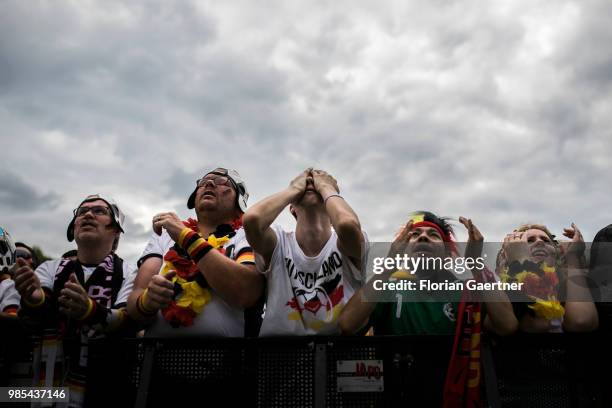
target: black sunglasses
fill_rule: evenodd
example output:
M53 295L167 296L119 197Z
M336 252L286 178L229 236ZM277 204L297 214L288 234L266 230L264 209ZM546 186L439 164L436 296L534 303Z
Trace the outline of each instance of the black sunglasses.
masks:
M15 257L18 258L22 258L26 260L28 260L32 258L32 255L28 252L23 250L17 249L15 252Z

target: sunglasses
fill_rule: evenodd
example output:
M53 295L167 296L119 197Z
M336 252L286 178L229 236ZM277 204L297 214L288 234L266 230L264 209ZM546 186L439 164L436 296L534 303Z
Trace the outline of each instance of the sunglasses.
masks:
M32 255L28 252L23 250L17 249L15 252L15 257L18 258L22 258L26 260L28 260L32 258Z
M231 182L229 178L225 176L221 176L217 175L218 176L211 176L213 177L207 176L202 178L197 181L197 187L200 187L204 186L207 182L211 181L217 186L221 185L225 185L227 186L231 185Z
M78 217L85 215L87 212L91 211L94 216L109 216L111 215L111 211L108 207L102 206L94 206L86 207L82 206L74 210L74 214L77 218Z

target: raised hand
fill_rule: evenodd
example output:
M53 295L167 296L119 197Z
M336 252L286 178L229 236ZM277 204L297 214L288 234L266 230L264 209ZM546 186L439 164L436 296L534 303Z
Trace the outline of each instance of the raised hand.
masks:
M164 213L160 213L154 216L152 222L154 231L157 235L161 235L163 229L165 229L173 240L177 242L181 232L185 226L181 220L178 215L172 212L168 212Z
M294 190L297 199L294 201L298 201L304 195L309 179L312 183L312 167L306 169L291 181L289 185L289 188Z
M391 246L387 255L388 258L395 258L396 255L403 255L406 251L413 223L413 220L409 220L400 230L396 236Z
M314 187L317 192L325 199L328 195L339 193L339 188L336 179L328 173L322 170L313 170L312 172Z
M506 264L510 264L511 262L516 261L523 262L529 258L529 247L524 232L512 232L514 233L507 234L505 238L502 247L506 261Z
M147 292L143 299L142 302L145 308L149 310L157 310L166 308L173 299L174 293L174 286L171 280L177 273L172 270L164 275L157 274L153 276L149 283Z
M40 282L33 269L21 258L17 258L14 266L13 267L13 273L16 289L25 301L30 304L38 304L44 299L44 293L42 290Z
M78 281L75 274L71 274L63 289L60 292L60 297L58 298L59 306L59 311L70 318L79 319L83 318L88 312L90 301L92 301L83 287Z
M572 241L566 242L562 242L561 246L567 258L579 259L583 256L585 249L585 245L584 240L582 234L576 225L573 222L569 228L564 228L563 235Z
M483 245L484 240L483 236L476 226L473 224L472 220L461 216L458 221L465 226L468 232L468 239L464 256L468 258L476 259L482 255Z

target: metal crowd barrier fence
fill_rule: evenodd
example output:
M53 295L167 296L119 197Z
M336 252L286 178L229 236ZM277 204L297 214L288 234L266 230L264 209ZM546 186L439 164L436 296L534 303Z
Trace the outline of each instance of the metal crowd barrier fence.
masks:
M371 337L300 337L255 339L215 338L94 340L90 342L88 357L89 365L86 401L88 406L123 407L168 407L186 403L213 406L272 407L355 407L440 406L444 380L453 337L441 336L377 336ZM594 334L522 334L503 338L485 338L483 342L482 364L483 393L487 407L612 407L612 357L609 351L612 335ZM27 356L25 343L7 344L11 336L2 336L2 350L12 350L12 356ZM0 359L0 368L5 371L4 360Z

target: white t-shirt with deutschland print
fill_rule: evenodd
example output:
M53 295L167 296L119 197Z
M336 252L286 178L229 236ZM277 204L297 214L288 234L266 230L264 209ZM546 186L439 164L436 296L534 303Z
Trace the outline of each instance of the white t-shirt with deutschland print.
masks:
M210 286L211 301L206 304L202 312L194 318L193 326L173 328L163 317L160 312L154 324L146 330L146 336L157 337L209 336L228 337L244 337L244 309L231 305L221 298ZM223 246L229 258L243 264L254 264L254 256L242 228L241 227L231 239ZM164 229L160 237L154 232L140 259L141 260L151 256L162 257L173 247L175 243Z
M333 231L328 241L318 255L313 257L306 256L296 241L295 232L282 230L280 226L274 225L272 228L278 238L268 269L264 270L264 262L262 257L256 254L256 263L259 271L267 277L267 295L265 311L259 337L290 335L319 335L340 334L337 322L339 314L354 293L363 284L368 241L365 231L361 265L356 266L339 251L337 244L337 234Z

